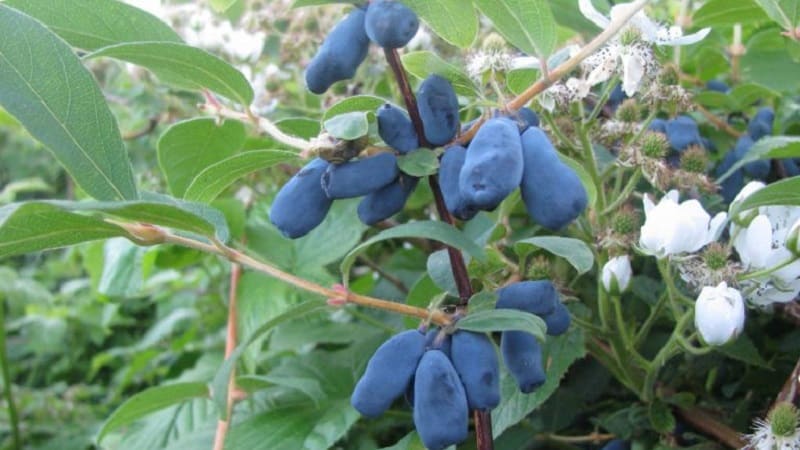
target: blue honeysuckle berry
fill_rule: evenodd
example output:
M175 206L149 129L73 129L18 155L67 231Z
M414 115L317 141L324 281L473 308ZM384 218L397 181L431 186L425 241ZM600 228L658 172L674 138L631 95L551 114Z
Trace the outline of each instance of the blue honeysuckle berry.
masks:
M748 124L748 133L753 140L756 141L764 137L772 134L775 115L773 109L769 107L764 107L759 109L755 115L753 116Z
M459 185L459 178L466 156L466 148L458 145L455 145L447 148L441 158L439 172L439 181L440 187L446 208L452 215L461 220L470 220L479 212L478 208L468 202L462 194Z
M744 172L751 177L761 180L766 180L770 170L770 161L765 159L759 159L746 163L743 167ZM754 144L754 140L747 134L743 134L738 140L732 152L735 156L737 161L742 159L750 151Z
M403 47L412 39L419 29L419 20L416 14L409 8L397 1L385 0L375 0L368 5L365 22L365 30L370 39L381 47L392 49Z
M438 350L428 350L421 358L414 377L414 397L413 418L416 429L424 445L431 450L441 450L447 447L464 441L468 435L469 413L465 390L454 367L446 355Z
M377 110L378 130L380 137L385 143L401 154L405 154L419 148L419 140L412 122L403 110L393 105L386 103Z
M703 145L702 138L699 133L699 129L697 124L691 117L685 116L680 116L666 123L666 135L671 147L676 151L681 152L692 145Z
M354 198L369 194L395 181L399 174L396 156L392 153L380 153L375 155L349 161L339 164L330 164L323 174L321 179L322 187L330 199Z
M488 411L495 408L500 402L499 369L499 363L494 344L485 334L466 331L458 331L452 335L451 354L451 360L456 371L459 375L465 390L469 408L475 410Z
M663 119L658 118L654 119L653 119L648 127L648 130L653 131L659 132L665 134L666 134L666 129L667 121Z
M352 78L359 66L366 57L369 45L369 40L364 29L365 11L361 8L355 8L331 30L305 71L305 79L308 89L314 94L322 94L334 83L342 80Z
M722 93L726 93L731 89L725 82L716 79L712 79L707 82L705 86L708 90Z
M742 168L740 168L720 183L720 194L726 203L730 203L741 190L744 185L744 172ZM715 175L719 177L726 173L739 159L734 151L732 150L725 155L720 163L716 168Z
M455 137L459 130L459 111L458 100L454 90L449 81L442 77L434 74L427 77L421 84L417 93L418 108L423 124L425 137L428 142L435 146L445 145Z
M550 314L542 316L542 318L547 326L547 335L557 336L566 332L571 324L571 317L569 311L564 304L559 302L556 306L555 310Z
M555 312L558 304L560 304L558 293L550 280L537 280L535 281L523 281L510 284L497 290L498 300L496 304L496 309L515 309L524 311L541 316L549 315Z
M320 182L322 175L329 166L328 162L320 158L316 158L308 163L298 172L281 188L273 201L270 210L270 220L284 236L294 239L305 235L321 223L329 211L332 201L325 193Z
M504 363L517 384L522 393L531 393L543 384L546 379L546 375L543 364L541 346L534 335L523 331L503 331L501 335L501 351Z
M610 441L603 446L601 450L630 450L630 444L626 441L619 439L615 439Z
M357 383L351 397L351 405L363 415L369 417L376 417L382 414L392 403L395 399L402 395L411 381L417 369L418 364L425 351L425 335L417 330L407 330L395 335L380 346L369 360L365 372Z
M418 183L419 178L402 173L401 172L395 181L366 195L358 205L357 212L359 218L365 225L373 225L388 218L401 211L404 207L408 198L412 194Z

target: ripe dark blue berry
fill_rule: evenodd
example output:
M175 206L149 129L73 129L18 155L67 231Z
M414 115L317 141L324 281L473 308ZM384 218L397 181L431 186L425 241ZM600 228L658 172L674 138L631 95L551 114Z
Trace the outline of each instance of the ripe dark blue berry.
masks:
M766 179L770 170L770 161L766 159L759 159L746 163L743 167L744 172L751 177L762 180ZM733 150L733 153L737 161L745 157L754 145L754 140L749 135L745 134L740 136Z
M459 187L461 194L469 204L484 210L493 210L515 189L519 186L523 174L522 151L518 128L514 122L505 118L493 118L484 123L471 142L466 153L466 157L459 176Z
M413 11L399 2L387 0L375 0L369 5L366 15L365 26L366 32L370 39L382 47L392 49L403 47L414 37L419 27L419 19Z
M429 350L435 349L441 351L449 358L451 354L452 339L451 335L444 332L439 327L435 327L428 330L426 334L426 349Z
M322 175L329 166L328 161L318 158L311 161L292 177L280 190L273 201L270 211L270 220L287 238L298 238L308 233L323 221L332 203L323 190L320 182Z
M356 8L333 28L306 69L305 78L308 89L315 94L322 94L335 82L350 78L354 75L358 67L366 57L370 41L365 32L365 13L363 9Z
M666 123L666 135L671 147L675 150L681 152L691 145L703 145L702 138L699 133L699 129L696 122L691 117L685 116L680 116Z
M568 309L562 303L558 303L554 311L550 314L541 316L547 326L547 335L557 336L566 332L571 324L571 317Z
M437 75L429 75L420 86L417 95L418 106L423 125L426 140L432 145L441 146L451 141L458 134L459 127L458 100L452 86L448 80Z
M457 331L452 337L451 361L463 384L467 398L469 409L488 411L495 408L500 403L499 370L499 364L494 345L485 334L466 331Z
M323 174L321 182L325 193L332 199L337 199L359 197L373 192L393 182L397 177L399 173L396 156L391 153L379 153L379 154L355 160L348 161L341 164L331 164Z
M365 372L358 382L351 397L351 405L363 415L369 417L376 417L383 413L397 397L403 394L415 373L419 362L425 351L425 336L417 330L407 330L394 336L382 344L369 360Z
M706 84L706 89L722 93L726 93L731 89L728 85L722 81L715 79L711 79Z
M530 127L522 136L523 157L524 165L522 181L520 186L522 198L529 214L534 221L547 228L554 230L561 229L580 215L587 205L588 196L577 174L559 159L556 150L544 132L540 128Z
M357 212L359 218L365 225L372 225L383 220L387 219L402 210L408 198L414 190L419 180L418 178L401 173L395 181L365 196L358 205Z
M501 349L504 362L510 373L515 380L522 393L531 393L545 382L546 377L542 362L542 353L540 345L534 335L521 331L504 331L501 335Z
M534 111L527 107L522 107L518 112L518 114L524 121L528 126L537 127L540 125L540 120L538 116Z
M385 143L402 154L404 154L419 148L419 141L412 122L402 109L387 103L378 109L377 114L379 135Z
M727 178L720 183L720 193L726 203L731 203L744 185L744 172L742 168L739 168ZM739 159L735 151L731 150L724 157L716 169L715 174L718 177L727 172Z
M667 121L663 119L656 118L655 120L654 118L648 127L648 130L653 131L659 132L665 134L666 134L666 131Z
M439 176L439 181L440 187L446 207L451 214L461 220L469 220L473 218L479 210L468 202L461 194L459 186L459 178L466 156L466 150L463 146L454 145L446 149L440 161Z
M748 124L748 133L753 140L756 141L768 135L771 135L774 121L774 112L772 108L768 107L764 107L759 109L754 117L753 116Z
M525 281L513 283L497 290L498 300L496 304L496 308L501 309L515 309L524 311L541 316L552 314L560 303L558 294L552 282L545 280L539 280L535 281Z
M615 439L610 441L604 446L603 446L601 450L630 450L630 444L620 439Z
M468 430L468 407L465 391L458 375L446 355L439 350L430 350L425 353L420 360L415 374L414 385L414 399L413 418L416 429L424 445L431 450L441 450L451 445L460 443L467 438Z

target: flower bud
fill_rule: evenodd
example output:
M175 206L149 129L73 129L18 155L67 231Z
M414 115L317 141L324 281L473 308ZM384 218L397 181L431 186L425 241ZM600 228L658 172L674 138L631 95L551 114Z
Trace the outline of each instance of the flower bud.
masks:
M800 219L798 219L792 226L786 237L785 244L786 248L796 256L800 258Z
M632 271L628 255L622 255L610 259L603 267L602 272L602 282L606 291L613 295L618 295L623 292L629 287L632 275Z
M721 282L718 286L714 287L707 286L703 288L697 299L695 307L695 325L704 341L710 345L723 345L740 334L744 328L745 314L744 303L740 292L733 288L729 288L725 282Z

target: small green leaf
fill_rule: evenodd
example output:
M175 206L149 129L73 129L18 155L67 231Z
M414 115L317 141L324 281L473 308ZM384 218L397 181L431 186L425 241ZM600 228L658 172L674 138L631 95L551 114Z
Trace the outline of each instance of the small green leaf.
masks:
M123 2L104 0L77 0L63 1L41 0L6 0L6 4L39 20L73 47L91 51L111 45L128 42L155 41L182 42L176 32L158 18L147 12Z
M208 386L204 383L196 382L188 382L184 383L177 383L153 387L138 393L129 398L115 410L102 426L95 441L99 444L107 433L130 424L139 419L159 410L196 398L209 398Z
M459 94L473 96L477 95L477 90L475 85L463 69L445 61L436 54L429 51L417 51L404 54L401 58L405 69L410 73L419 79L423 79L432 74L436 74L450 81L455 91Z
M473 0L478 9L491 20L495 27L496 31L502 35L513 45L529 55L543 57L549 56L555 48L557 36L555 19L548 3L544 0Z
M497 295L491 291L482 291L473 295L469 300L469 310L471 314L487 310L494 310L497 299Z
M777 22L780 26L786 30L794 30L798 23L798 17L800 17L800 0L754 0L773 21Z
M208 203L212 201L229 186L241 177L253 172L267 168L277 164L292 162L298 158L297 153L281 150L255 150L241 153L220 161L207 167L194 177L183 194L186 200Z
M323 116L322 121L324 122L334 117L345 113L362 111L360 112L375 112L376 109L386 103L386 100L378 97L366 95L361 95L359 96L349 97L335 104L326 110Z
M735 203L730 213L730 216L735 216L739 213L746 210L762 206L777 205L800 206L800 176L791 177L771 184L755 192L740 203Z
M138 295L143 281L143 260L148 248L139 246L124 238L113 238L107 240L103 246L103 262L102 273L98 282L97 291L107 296L129 298Z
M780 94L774 90L756 83L741 83L732 88L728 94L722 94L724 95L728 95L736 101L740 108L745 108L755 103L760 102L767 101L772 98L776 98L780 96Z
M436 221L422 221L403 224L383 231L357 246L346 255L340 266L344 286L349 285L349 272L357 256L372 244L389 239L402 238L423 238L435 240L467 252L478 260L485 261L485 253L482 248L477 245L459 230L451 225Z
M724 93L708 90L697 93L693 98L695 102L707 108L722 109L728 111L734 111L738 110L740 105L730 93Z
M36 20L5 5L0 3L0 30L13 30L13 37L7 36L0 40L0 105L23 124L33 137L40 141L50 150L78 184L92 197L102 200L136 199L138 195L130 163L118 129L117 123L92 75L75 55L70 47Z
M0 207L0 257L68 246L88 241L128 235L122 228L98 218L72 213L52 204L46 203L32 202L28 203L17 203Z
M231 156L242 147L245 141L246 131L243 123L235 120L227 120L218 125L216 118L195 118L173 124L162 134L157 143L158 162L173 195L177 197L183 197L188 187L196 176L206 168Z
M422 148L398 157L398 166L400 170L409 175L420 177L431 175L437 173L439 166L439 160L436 154L433 150Z
M493 309L474 312L471 311L467 316L459 320L456 324L457 329L488 333L488 332L514 330L527 332L533 334L542 343L545 339L546 325L544 321L536 315L522 311L510 309Z
M668 433L673 431L676 425L676 421L668 404L667 404L659 399L657 399L650 404L648 410L648 415L653 428L660 433Z
M593 253L586 243L577 239L555 236L539 236L522 240L515 243L515 247L523 245L531 245L535 247L541 248L553 254L564 258L581 274L588 272L594 264Z
M179 43L165 42L134 42L114 45L102 48L84 57L90 59L103 56L122 60L145 67L159 77L163 82L179 88L197 91L207 89L237 102L244 106L249 106L255 96L250 83L237 69L218 57L200 49Z
M330 135L336 138L346 140L354 140L369 133L369 121L368 116L369 112L356 111L342 114L333 117L325 121L323 126Z
M535 69L518 69L512 70L506 73L506 83L509 90L514 94L519 95L532 85L539 77L539 71Z
M712 27L731 26L737 23L747 24L764 21L767 17L762 9L752 0L738 0L734 3L729 0L710 0L702 5L693 15L693 25L697 27Z
M771 365L761 356L761 352L747 335L740 335L740 336L724 345L714 348L719 352L729 357L746 363L751 365L769 369Z
M215 11L219 13L223 13L233 6L238 0L210 0L210 4L212 8Z
M238 345L228 358L224 361L218 370L211 384L212 399L219 408L220 418L224 421L227 417L227 399L230 375L237 361L248 346L271 331L278 325L287 321L308 315L327 306L324 302L316 301L307 301L279 315L268 321L259 327L250 335Z
M466 48L472 45L478 31L478 17L470 3L466 0L403 0L404 4L416 12L423 21L429 25L432 30L444 40L460 48Z
M568 368L577 360L583 357L586 352L583 331L577 327L572 327L567 333L556 337L548 337L542 348L542 361L546 363L546 382L530 395L521 393L514 379L504 370L501 377L501 404L492 413L493 432L495 436L499 436L507 429L517 424L545 402L556 390Z
M339 3L356 4L361 2L358 0L295 0L291 8L297 8L309 6L315 6L331 4L341 4Z
M726 179L746 164L753 161L761 159L768 159L793 158L800 157L800 137L790 136L767 136L757 141L744 156L731 166L732 167L716 180L719 183Z

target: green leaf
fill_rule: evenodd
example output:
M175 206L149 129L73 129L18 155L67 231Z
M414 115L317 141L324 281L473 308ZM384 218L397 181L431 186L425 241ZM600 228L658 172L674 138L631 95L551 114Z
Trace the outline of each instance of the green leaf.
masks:
M529 55L543 57L549 56L555 48L557 36L555 19L547 2L543 0L473 0L478 9L493 22L496 30L513 45Z
M138 195L133 178L132 170L116 123L91 73L84 67L68 45L37 21L0 3L0 29L13 31L14 36L0 39L0 104L23 124L33 137L39 140L51 151L79 185L90 195L101 200L135 199Z
M371 245L381 241L398 238L422 238L435 240L467 252L472 256L481 261L485 260L485 253L482 248L477 245L456 228L451 225L435 221L422 221L403 224L383 231L357 246L345 256L340 266L344 286L349 285L349 272L358 255Z
M6 0L6 4L39 20L73 47L91 51L107 46L126 42L149 41L160 41L181 42L180 38L172 28L148 12L122 2L105 0L79 0L63 1L41 0Z
M488 332L512 330L523 331L533 334L541 342L545 341L546 324L542 319L533 314L522 311L509 309L495 309L470 312L467 316L459 320L456 324L457 329L488 333Z
M403 0L404 4L416 12L423 21L439 36L446 41L460 48L466 48L472 45L478 31L478 17L473 8L467 0Z
M212 165L230 157L243 146L246 135L244 123L234 120L227 120L218 126L216 118L196 118L172 124L160 137L157 144L157 148L159 165L166 178L172 194L178 197L183 197L192 180L202 171Z
M761 356L761 352L747 335L742 335L737 338L721 346L714 348L719 352L729 357L746 363L752 365L764 368L770 369L770 364Z
M532 85L538 78L539 74L538 70L532 69L515 69L506 73L506 83L510 91L515 94L519 95Z
M339 139L348 140L354 140L369 133L369 123L368 114L373 114L370 112L355 111L338 115L326 120L323 125L326 131L332 136Z
M389 447L384 447L380 450L425 450L426 448L422 442L419 436L416 431L412 431L396 443Z
M782 93L793 93L800 87L800 79L795 74L797 67L797 62L788 51L792 48L793 43L780 34L778 30L773 27L769 27L753 35L746 43L747 51L741 58L741 76L744 81L756 83Z
M800 0L754 0L764 11L768 16L786 30L794 30L798 23L798 17L800 17Z
M400 170L409 175L420 177L431 175L437 173L439 166L439 160L435 152L429 149L422 148L398 157L398 166Z
M515 243L515 247L523 245L531 245L535 247L541 248L553 254L564 258L581 274L588 272L592 267L594 263L593 255L591 250L586 243L577 239L555 236L540 236L521 240Z
M226 11L239 0L210 0L210 4L212 8L215 12L221 13Z
M558 24L562 25L584 34L591 33L596 35L598 28L596 25L583 16L578 7L578 2L571 0L547 0ZM610 8L607 0L595 0L591 3L602 13L607 13Z
M84 57L88 59L104 56L122 60L145 67L159 77L163 82L179 88L198 91L207 89L237 102L244 106L249 106L255 96L250 83L237 69L218 57L203 50L179 43L163 42L137 42L120 44L104 47Z
M221 420L227 419L227 408L228 382L232 371L239 358L247 347L255 341L270 332L278 325L289 320L305 316L325 307L326 306L323 302L315 301L307 301L268 321L255 330L252 334L242 341L220 367L213 380L211 386L212 398L219 409Z
M560 384L561 379L572 364L586 354L583 331L577 327L571 327L567 333L557 337L548 337L543 347L542 361L546 363L546 380L544 384L530 395L521 393L514 379L504 370L501 377L501 403L492 413L493 431L495 436L498 436L504 431L520 422L549 398Z
M298 158L297 153L281 150L256 150L241 153L220 161L207 167L195 176L187 187L183 195L186 200L208 203L212 201L229 186L241 177L253 172L267 168L277 164L292 162Z
M739 0L732 2L729 0L710 0L702 5L693 15L693 25L697 27L709 27L731 26L737 23L746 24L764 21L767 17L759 6L752 0Z
M314 6L332 4L337 4L341 3L354 4L360 3L360 0L295 0L291 8L296 8L310 6Z
M196 398L206 398L209 394L208 387L205 383L195 382L185 382L153 387L140 392L129 398L113 412L103 425L98 433L96 440L99 444L107 433L131 423L154 412L179 403Z
M716 180L719 183L726 179L743 166L749 162L761 159L779 159L781 158L800 157L800 137L788 136L767 136L757 141L744 156L731 166L732 167Z
M672 432L676 425L676 420L670 408L666 403L659 399L657 399L649 405L648 414L650 422L654 429L660 433L665 433Z
M779 97L780 93L767 87L754 83L741 83L732 88L728 94L722 94L724 95L728 95L735 100L740 108L745 108L760 101L768 101L769 99Z
M458 94L472 96L477 96L477 90L475 85L465 71L461 68L451 64L445 61L436 54L429 51L417 51L404 54L401 56L404 68L410 73L421 80L432 74L436 74L450 81L454 89Z
M360 112L375 112L376 109L386 103L386 100L378 97L366 95L349 97L331 106L324 114L322 120L324 122L334 117L345 113L362 111Z
M596 204L598 195L597 188L589 174L582 164L571 158L564 155L559 152L558 156L561 161L572 169L577 175L587 193L588 205L593 206Z
M129 298L139 294L143 280L143 259L149 248L139 246L124 238L113 238L106 241L103 246L103 256L102 273L98 282L97 291L107 296Z
M729 216L734 217L739 213L746 210L762 206L777 205L800 206L800 176L791 177L771 184L755 192L741 202L734 203Z
M728 111L735 111L739 109L739 104L731 94L707 90L695 94L693 98L695 102L708 108L721 109Z
M0 257L68 246L88 241L128 235L122 228L98 218L72 213L52 204L31 202L29 203L17 203L0 207Z

